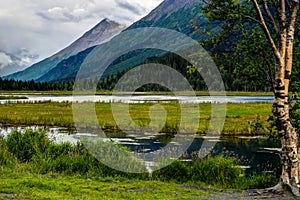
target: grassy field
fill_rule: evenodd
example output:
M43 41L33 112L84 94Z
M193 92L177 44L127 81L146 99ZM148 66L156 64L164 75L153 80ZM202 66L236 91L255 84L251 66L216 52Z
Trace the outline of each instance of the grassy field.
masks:
M202 190L193 189L193 187L187 187L190 185L182 185L173 183L157 181L135 180L131 180L119 178L111 178L89 179L75 176L47 175L36 175L28 173L17 173L6 170L0 170L0 176L1 180L0 185L0 193L6 193L0 199L41 199L39 198L46 199L188 199L197 198L204 199L209 193Z
M4 125L12 125L16 126L23 125L28 126L32 125L51 126L57 126L61 127L74 128L74 123L71 103L40 102L38 103L21 103L1 104L0 107L1 112L0 119L0 123ZM227 111L223 133L235 135L240 134L261 134L267 131L263 129L255 130L255 124L261 124L266 128L268 125L267 120L271 112L272 103L253 103L237 104L229 103L227 106ZM95 108L100 126L106 130L117 131L121 128L117 126L111 111L111 104L107 103L96 103ZM174 103L161 103L167 113L167 120L162 132L171 133L175 133L178 129L180 118L180 111L178 103L172 102ZM142 104L131 104L129 108L131 116L135 123L141 126L148 126L150 121L149 112L154 103L146 103ZM205 133L207 130L211 116L211 104L203 103L199 105L200 121L198 133ZM193 129L195 125L191 122L184 125L185 129L188 131ZM126 104L120 104L115 105L121 110L126 110ZM196 111L191 105L191 109L185 112L192 115L196 113ZM163 115L158 114L156 121L163 121ZM117 114L122 117L122 113Z

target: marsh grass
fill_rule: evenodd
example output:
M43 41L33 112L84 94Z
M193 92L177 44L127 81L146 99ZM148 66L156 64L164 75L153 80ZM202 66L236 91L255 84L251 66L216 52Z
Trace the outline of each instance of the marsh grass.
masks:
M0 95L0 100L18 100L18 99L20 100L29 99L25 96L17 96L11 95L7 96L5 95L6 96Z
M6 125L20 126L22 125L29 126L33 125L48 126L56 126L61 127L74 128L74 125L72 109L72 104L67 102L60 103L52 102L39 102L37 103L9 103L0 105L1 114L0 117L0 123ZM249 123L254 122L257 118L259 116L262 126L267 126L268 124L267 120L270 114L272 105L271 103L253 103L237 104L229 103L227 106L227 112L223 132L223 134L237 135L240 134L249 134ZM180 125L181 116L180 115L179 103L173 102L169 103L161 103L167 114L166 124L165 124L160 132L173 134L177 132ZM111 111L111 103L95 103L95 109L99 123L102 129L116 132L120 131ZM131 117L136 124L142 127L147 127L150 122L150 118L149 113L152 107L156 103L146 103L142 104L130 104L129 106ZM211 104L203 103L199 104L200 120L197 133L206 133L211 117ZM187 133L188 132L195 129L195 124L192 122L181 125ZM191 105L191 109L186 112L193 115L197 112ZM164 121L162 116L158 114L156 117L157 121ZM119 102L120 109L126 109L126 105ZM258 134L252 131L251 134ZM128 129L130 129L130 124L128 124ZM118 113L119 114L122 118L122 113Z
M246 189L263 188L270 187L276 184L278 180L276 176L268 174L258 174L254 173L246 177L243 170L237 166L237 162L233 158L221 156L216 157L207 157L201 160L199 159L194 159L192 164L188 164L180 161L175 161L170 165L154 172L152 176L155 180L159 180L168 181L179 183L188 183L196 185L204 185L217 188L230 189Z
M48 139L44 132L36 132L29 130L24 133L14 132L7 137L0 139L0 158L1 170L10 169L18 173L25 173L45 175L50 175L73 176L84 178L102 179L106 177L123 178L127 180L134 180L157 181L172 182L184 184L203 185L226 189L231 188L245 189L248 188L258 188L271 186L276 183L276 177L269 175L255 175L248 177L243 176L243 171L237 167L236 161L231 158L226 158L222 156L216 157L208 157L202 160L194 159L193 163L189 164L177 161L166 167L152 173L152 177L147 173L143 173L137 174L121 172L110 168L100 162L87 150L83 144L79 143L72 145L67 143L59 144L55 144ZM115 151L109 152L110 144L106 144L103 142L92 144L97 151L107 151L107 160ZM129 160L127 155L123 156L119 153L118 160L115 160L118 164L123 165L134 162ZM137 166L135 162L136 167L144 167L142 166Z

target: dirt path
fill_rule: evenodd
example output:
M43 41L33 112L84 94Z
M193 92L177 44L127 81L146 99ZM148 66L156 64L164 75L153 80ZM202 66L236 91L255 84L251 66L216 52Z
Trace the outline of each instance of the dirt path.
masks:
M183 188L187 188L192 189L206 191L206 192L210 191L218 194L214 194L209 196L205 196L199 197L197 198L212 200L266 200L270 199L275 200L293 200L300 199L300 198L295 198L292 194L288 193L276 193L261 189L260 190L254 189L256 190L234 191L225 191L211 190L200 187L188 187L184 186ZM16 198L14 194L10 194L0 193L0 199L10 200L15 199L13 200L18 200L20 199Z
M218 194L209 196L203 198L214 200L258 200L263 199L282 200L291 200L298 199L300 198L295 198L292 194L288 193L278 193L270 192L266 190L262 189L260 190L255 189L255 190L235 191L231 191L221 192Z

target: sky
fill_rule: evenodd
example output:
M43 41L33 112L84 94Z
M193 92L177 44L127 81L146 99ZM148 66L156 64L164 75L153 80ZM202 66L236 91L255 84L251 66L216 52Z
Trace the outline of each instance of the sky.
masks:
M70 44L77 39L103 19L108 18L123 24L129 25L146 15L153 9L160 4L163 0L70 0L1 0L0 13L0 70L9 67L15 63L25 66L29 66L34 63L52 55Z

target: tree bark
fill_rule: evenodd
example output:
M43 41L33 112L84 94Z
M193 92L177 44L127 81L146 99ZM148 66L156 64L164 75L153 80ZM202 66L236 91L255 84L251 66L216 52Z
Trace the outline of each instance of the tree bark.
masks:
M283 187L287 187L295 196L300 196L299 189L300 161L299 163L300 155L299 142L298 136L290 121L288 96L290 80L292 69L293 53L293 49L295 30L295 26L297 19L297 14L299 7L299 0L292 1L290 17L287 21L285 10L285 1L281 0L281 27L279 54L280 52L280 58L278 61L278 65L276 68L275 97L273 109L273 114L275 118L278 131L281 138L282 150L281 156L282 166L282 174L280 179L280 183Z
M299 161L298 152L299 154L298 147L298 136L290 121L289 114L289 106L287 101L286 103L284 81L280 79L276 79L276 85L275 89L276 93L273 108L273 114L275 118L278 131L281 138L282 150L281 154L282 168L282 173L279 184L282 189L287 189L291 191L295 196L300 196L299 189Z

